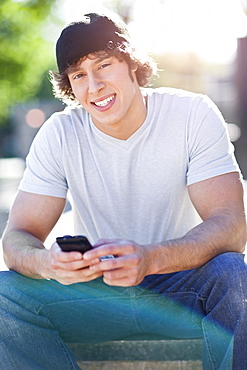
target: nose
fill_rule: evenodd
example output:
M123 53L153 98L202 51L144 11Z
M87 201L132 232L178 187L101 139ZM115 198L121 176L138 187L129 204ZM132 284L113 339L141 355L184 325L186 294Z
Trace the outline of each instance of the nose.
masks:
M89 74L91 75L88 75L88 91L90 94L94 94L94 95L98 94L100 90L104 87L104 85L103 81L98 78L93 74Z

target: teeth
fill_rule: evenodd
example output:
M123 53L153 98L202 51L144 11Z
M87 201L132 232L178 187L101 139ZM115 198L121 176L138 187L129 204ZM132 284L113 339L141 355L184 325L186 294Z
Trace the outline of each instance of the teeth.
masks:
M114 99L114 95L112 95L112 96L101 101L96 103L96 102L94 103L96 106L103 107L107 105L108 103Z

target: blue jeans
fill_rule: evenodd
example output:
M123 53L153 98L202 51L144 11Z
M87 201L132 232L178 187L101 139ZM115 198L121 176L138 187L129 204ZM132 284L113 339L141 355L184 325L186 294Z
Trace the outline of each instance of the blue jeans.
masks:
M98 342L122 338L133 334L144 333L154 333L175 338L204 338L203 363L204 369L235 369L240 370L247 369L247 275L243 255L235 253L226 253L216 257L200 268L171 274L147 276L139 286L127 288L106 286L100 278L88 283L81 283L65 286L51 280L42 280L31 279L12 271L0 272L0 369L7 370L23 369L28 370L44 369L48 370L79 369L73 354L65 344L71 342Z

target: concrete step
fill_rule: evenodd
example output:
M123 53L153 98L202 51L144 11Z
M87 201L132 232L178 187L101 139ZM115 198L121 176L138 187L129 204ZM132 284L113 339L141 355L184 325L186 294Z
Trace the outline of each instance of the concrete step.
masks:
M116 361L112 362L87 362L79 361L78 364L81 369L92 370L202 370L202 365L201 361L174 361L172 362L168 361L162 362L158 361L140 362Z
M198 339L189 340L130 340L116 341L93 344L69 344L69 346L75 354L79 365L82 369L95 370L99 369L110 370L131 369L136 370L177 369L201 369L202 365L201 361L203 341Z

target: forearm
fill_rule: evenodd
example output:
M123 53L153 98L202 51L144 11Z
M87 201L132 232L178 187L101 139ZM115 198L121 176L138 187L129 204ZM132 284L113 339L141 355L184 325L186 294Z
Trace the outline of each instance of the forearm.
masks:
M150 249L151 257L151 264L150 269L152 274L159 273L167 273L191 269L202 266L202 265L219 254L232 251L240 253L244 251L246 240L246 225L244 216L238 217L234 220L232 216L222 215L216 215L203 222L188 232L184 237L155 245Z
M34 279L51 279L56 280L60 283L65 285L74 283L90 281L97 278L103 274L101 273L90 271L89 267L90 263L84 260L82 254L78 252L62 252L58 244L54 242L49 250L46 250L42 242L31 234L21 230L12 230L5 233L3 239L3 244L4 256L6 264L10 269Z
M3 237L3 242L2 240L3 248L4 258L6 265L9 269L13 270L29 277L36 278L38 279L43 278L43 274L45 263L46 258L48 252L41 241L32 235L24 231L17 230L6 231Z

